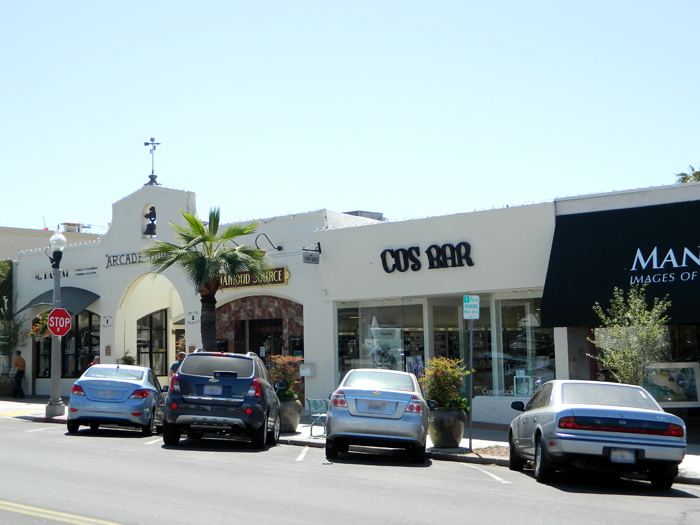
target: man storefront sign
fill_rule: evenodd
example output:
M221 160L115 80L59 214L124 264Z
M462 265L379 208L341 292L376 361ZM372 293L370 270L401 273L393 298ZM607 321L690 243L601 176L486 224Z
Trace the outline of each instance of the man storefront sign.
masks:
M260 281L253 278L250 272L242 272L237 274L233 277L225 275L220 276L221 288L240 287L249 287L265 285L267 286L274 285L286 285L290 277L287 267L277 267L271 268L265 271Z

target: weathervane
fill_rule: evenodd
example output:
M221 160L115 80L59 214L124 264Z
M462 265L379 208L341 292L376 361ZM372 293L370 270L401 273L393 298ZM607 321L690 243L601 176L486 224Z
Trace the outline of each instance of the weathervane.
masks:
M145 185L160 185L156 181L157 176L154 172L154 154L157 145L160 145L160 143L156 143L154 137L150 137L150 142L144 142L144 146L151 146L150 153L152 157L152 172L149 176L150 181Z

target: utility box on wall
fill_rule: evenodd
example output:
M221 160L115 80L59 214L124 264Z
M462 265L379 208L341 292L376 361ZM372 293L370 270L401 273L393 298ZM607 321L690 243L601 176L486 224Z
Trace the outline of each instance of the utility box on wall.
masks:
M315 376L315 365L313 364L301 364L299 365L300 375L302 377L311 377Z

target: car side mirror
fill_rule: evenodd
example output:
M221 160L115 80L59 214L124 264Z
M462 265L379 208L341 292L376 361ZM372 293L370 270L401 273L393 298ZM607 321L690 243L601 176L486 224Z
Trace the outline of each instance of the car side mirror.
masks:
M438 408L438 404L437 401L433 400L428 400L427 403L428 408L432 410Z
M275 391L279 390L283 388L285 384L284 381L280 380L276 380L274 384Z
M523 412L524 412L525 408L524 402L520 401L513 401L511 404L511 408L518 411Z
M169 385L164 385L166 386L162 386L162 391L163 393L167 393L169 390Z

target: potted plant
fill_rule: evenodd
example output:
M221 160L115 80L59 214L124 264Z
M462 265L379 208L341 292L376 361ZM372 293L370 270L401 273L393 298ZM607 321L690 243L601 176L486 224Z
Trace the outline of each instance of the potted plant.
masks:
M48 311L37 316L31 330L26 336L31 337L36 341L40 341L51 336L51 334L48 328Z
M280 381L285 385L276 391L281 403L280 413L281 427L281 432L288 433L296 432L301 416L303 407L299 399L298 386L301 382L299 371L299 363L304 359L300 357L276 355L271 357L273 366L270 370L270 377L273 382Z
M462 364L461 360L442 357L436 357L427 361L427 365L424 373L419 380L424 389L427 400L434 402L429 412L429 436L435 448L459 448L462 439L467 419L468 400L460 396L460 389L464 379L470 372Z

